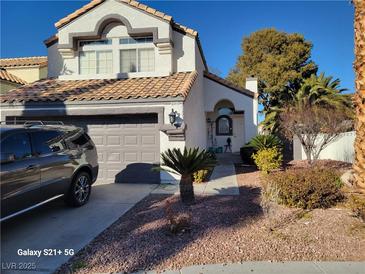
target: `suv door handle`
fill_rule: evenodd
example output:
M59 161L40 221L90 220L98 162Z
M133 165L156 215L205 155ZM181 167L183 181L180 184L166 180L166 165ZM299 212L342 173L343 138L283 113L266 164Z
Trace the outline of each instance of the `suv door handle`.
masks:
M37 168L39 166L37 165L30 165L25 169L28 170L32 170Z

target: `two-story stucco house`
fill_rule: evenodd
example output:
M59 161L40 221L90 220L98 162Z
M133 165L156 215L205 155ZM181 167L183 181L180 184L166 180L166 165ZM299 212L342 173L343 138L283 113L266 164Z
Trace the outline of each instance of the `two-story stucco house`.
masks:
M160 162L160 153L169 148L198 147L204 148L224 146L229 136L232 141L232 151L237 152L241 146L257 133L257 80L253 78L247 79L247 89L241 89L221 78L209 72L197 32L175 22L172 17L138 2L125 0L94 0L56 23L57 33L45 41L48 51L48 79L21 87L1 97L2 120L26 119L57 120L72 124L83 126L94 141L98 150L100 169L99 179L105 182L156 182L174 180L170 174L150 172L151 166Z

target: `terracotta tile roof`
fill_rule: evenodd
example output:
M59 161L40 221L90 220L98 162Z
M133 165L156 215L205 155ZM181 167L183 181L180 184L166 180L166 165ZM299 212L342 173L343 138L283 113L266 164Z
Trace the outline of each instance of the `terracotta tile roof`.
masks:
M49 79L41 80L36 82L16 89L6 94L0 96L0 103L6 103L36 101L78 101L131 99L144 98L173 97L181 97L186 98L197 76L197 72L183 72L174 74L170 76L160 77L133 78L127 79L103 79L81 80L67 80Z
M5 70L6 69L1 68L0 71L0 78L1 80L5 80L13 83L22 84L22 85L27 84L27 82L20 78L12 74Z
M55 43L58 42L58 36L55 34L53 35L45 40L44 39L44 44L48 47L49 47Z
M206 71L204 73L204 77L205 77L218 83L236 91L241 93L245 95L253 98L255 97L255 93L249 90L245 89L242 88L235 85L229 81L214 74Z
M29 66L39 66L44 67L42 66L47 66L47 56L38 56L34 57L28 57L10 58L6 58L0 59L0 67L6 68L7 67Z
M55 25L56 28L60 28L65 25L92 9L98 5L104 2L106 0L92 0L92 1L65 17L56 22Z

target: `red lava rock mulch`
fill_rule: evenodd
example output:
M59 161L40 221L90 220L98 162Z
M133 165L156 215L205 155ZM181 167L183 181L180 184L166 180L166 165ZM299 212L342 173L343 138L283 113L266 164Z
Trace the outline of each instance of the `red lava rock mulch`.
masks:
M150 195L136 205L83 249L66 264L59 269L57 273L63 273L72 266L76 273L126 272L151 269L161 270L166 269L175 269L194 264L227 263L231 262L271 260L275 261L290 260L365 261L365 225L359 220L352 217L347 209L339 208L314 210L301 216L294 214L298 210L277 206L271 216L264 213L260 205L260 192L259 173L249 166L237 165L236 169L240 192L240 196L212 196L198 197L195 205L186 208L179 201L178 196L158 195ZM180 235L173 235L169 232L164 212L165 202L168 198L171 202L173 211L177 214L187 213L192 216L190 231Z

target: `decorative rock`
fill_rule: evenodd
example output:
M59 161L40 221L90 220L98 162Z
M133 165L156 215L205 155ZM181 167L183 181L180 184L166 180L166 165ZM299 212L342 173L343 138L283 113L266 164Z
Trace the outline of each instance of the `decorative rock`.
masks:
M354 181L354 172L353 170L349 170L345 172L341 177L341 181L346 185L350 187L353 187Z

